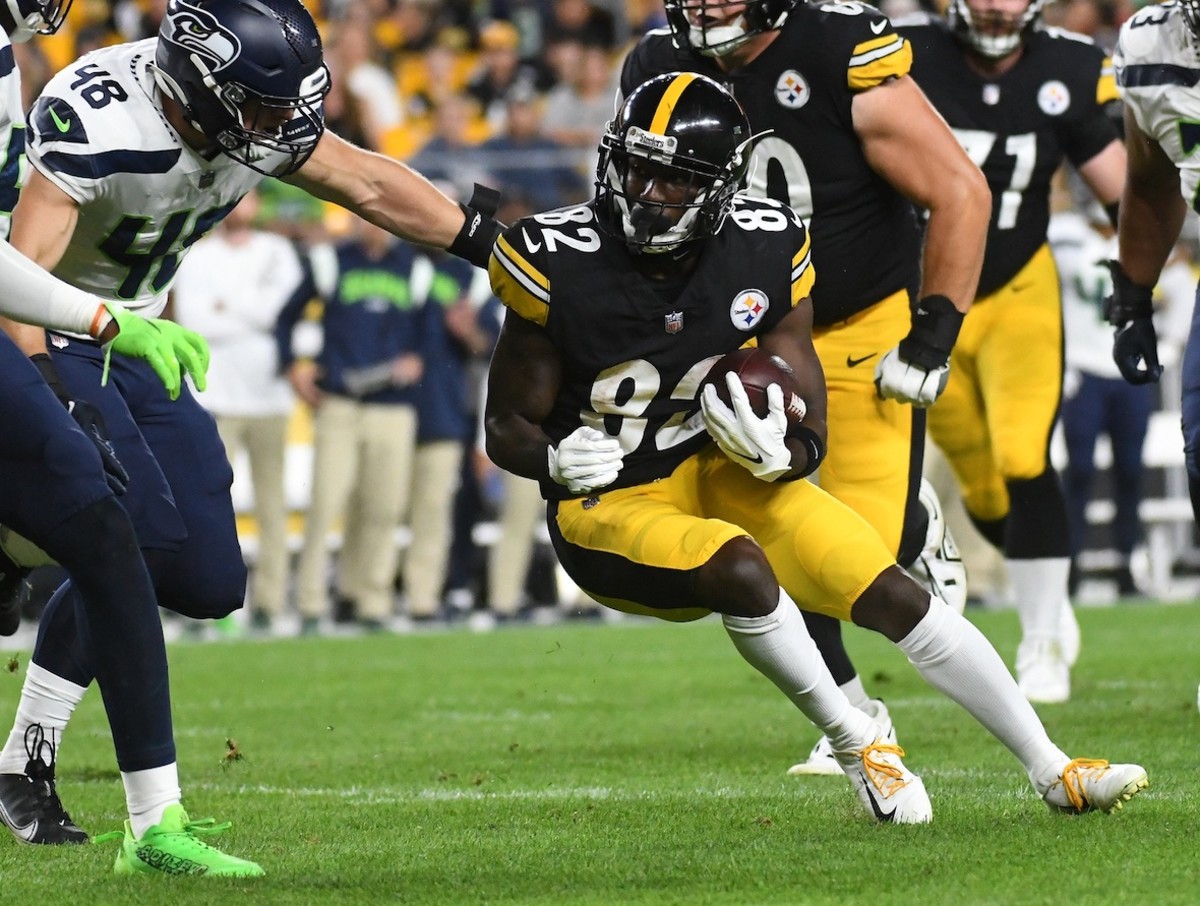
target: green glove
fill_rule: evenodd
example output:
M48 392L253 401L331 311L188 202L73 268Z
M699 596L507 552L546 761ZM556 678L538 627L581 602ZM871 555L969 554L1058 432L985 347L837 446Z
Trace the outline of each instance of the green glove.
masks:
M204 391L206 384L205 377L209 361L209 351L206 341L198 334L170 321L159 319L146 319L114 303L105 305L118 325L119 333L109 346L109 350L147 362L159 377L172 400L178 399L181 389L181 366L191 376L198 390ZM107 360L103 381L107 382Z

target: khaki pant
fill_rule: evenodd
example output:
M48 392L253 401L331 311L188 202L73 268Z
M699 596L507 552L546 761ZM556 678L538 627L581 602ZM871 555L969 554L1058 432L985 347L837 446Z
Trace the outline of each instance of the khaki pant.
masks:
M344 519L343 544L338 566L338 590L357 602L359 618L383 620L392 615L397 556L395 531L407 502L413 465L417 422L415 408L409 405L368 404L328 395L316 413L314 424L314 457L312 498L298 570L298 609L303 617L319 617L327 609L326 576L328 561L327 534L339 517Z
M460 483L463 452L463 443L447 439L417 445L412 480L411 502L408 522L412 538L404 557L404 582L408 614L412 616L434 616L439 608L452 537L451 530L454 499Z
M490 608L496 614L513 615L523 602L525 584L532 556L536 528L539 521L545 517L545 504L536 481L504 472L503 477L504 495L500 516L500 536L488 551L488 577Z
M245 449L248 455L254 502L254 513L258 527L258 556L253 570L250 594L250 608L275 618L283 612L286 598L288 565L285 487L284 480L287 416L218 416L216 420L217 429L231 461L235 450Z

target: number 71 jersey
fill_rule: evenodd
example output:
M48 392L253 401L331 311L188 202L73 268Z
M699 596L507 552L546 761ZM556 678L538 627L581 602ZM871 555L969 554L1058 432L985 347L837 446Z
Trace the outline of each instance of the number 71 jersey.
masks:
M189 247L228 214L237 201L262 179L262 175L220 153L209 160L189 148L167 121L161 109L152 69L156 38L94 51L63 70L50 81L35 104L29 119L28 157L32 165L78 204L79 218L69 245L53 273L67 282L104 299L117 300L147 317L161 313L177 267Z

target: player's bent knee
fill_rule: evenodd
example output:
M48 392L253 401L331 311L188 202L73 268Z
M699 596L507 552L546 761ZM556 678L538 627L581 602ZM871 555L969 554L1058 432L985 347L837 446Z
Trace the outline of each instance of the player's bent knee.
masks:
M220 564L212 563L201 569L185 569L179 563L159 565L153 571L156 577L156 588L161 606L192 619L220 619L243 607L247 585L247 570L243 561L238 560ZM169 559L174 556L167 552L152 552L155 556L164 555Z
M896 642L908 635L929 610L930 594L896 565L883 570L852 606L851 619L857 625L877 631L892 641Z
M696 584L698 604L714 612L738 616L764 616L771 613L778 604L779 594L777 580L764 552L753 539L743 536L727 541L699 570Z

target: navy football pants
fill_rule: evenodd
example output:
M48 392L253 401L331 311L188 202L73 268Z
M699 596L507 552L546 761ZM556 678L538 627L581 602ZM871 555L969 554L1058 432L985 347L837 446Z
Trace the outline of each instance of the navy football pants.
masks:
M120 768L126 772L155 767L175 761L166 655L153 587L136 542L133 526L107 486L99 454L23 353L4 334L0 337L0 521L34 541L68 570L79 590L70 606L60 607L71 634L67 640L39 640L33 661L61 676L67 676L38 655L48 646L57 655L81 654L90 664L84 686L95 676L100 683Z

